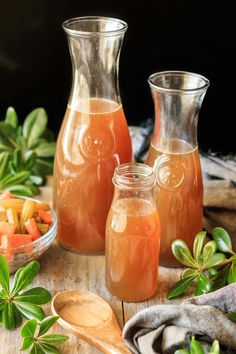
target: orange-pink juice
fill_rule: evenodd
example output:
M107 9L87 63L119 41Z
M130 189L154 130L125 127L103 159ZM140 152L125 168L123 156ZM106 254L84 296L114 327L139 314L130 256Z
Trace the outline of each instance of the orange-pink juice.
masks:
M150 148L147 164L153 166L157 158L164 155L170 160L167 164L170 175L173 174L176 181L182 181L178 187L171 190L169 190L158 185L157 192L156 202L158 213L160 218L161 232L160 264L167 266L175 266L179 265L172 254L171 245L174 240L178 238L184 240L190 248L192 248L194 237L202 228L203 210L203 199L202 176L199 156L197 148L193 148L187 143L181 140L174 139L166 144L172 152L158 150L152 144ZM158 162L157 167L158 170Z
M122 106L108 100L94 98L82 103L82 107L74 109L68 106L58 139L54 175L54 202L58 215L58 233L57 238L60 244L68 249L83 253L100 253L104 251L105 235L105 225L107 216L113 196L113 189L112 178L115 167L121 163L130 162L132 158L131 143L127 125Z
M125 301L141 301L150 298L157 291L159 250L159 235L160 231L158 214L155 207L149 202L143 199L136 198L118 199L112 206L108 216L106 230L106 285L111 294Z

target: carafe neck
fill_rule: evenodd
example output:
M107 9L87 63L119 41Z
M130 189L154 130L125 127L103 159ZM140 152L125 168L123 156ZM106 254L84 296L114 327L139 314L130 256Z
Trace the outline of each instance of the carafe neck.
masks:
M200 109L206 92L209 85L209 80L200 75L187 72L171 71L155 73L149 78L149 82L154 102L155 110L155 131L153 137L152 143L155 148L164 152L175 153L184 153L197 147L197 136L198 114Z
M73 108L77 108L81 106L86 105L89 99L100 99L114 102L119 105L121 104L118 79L119 67L119 62L120 52L124 35L127 28L127 24L120 20L110 18L98 17L86 17L69 20L62 25L67 34L72 63L73 73L72 87L69 101L69 105Z

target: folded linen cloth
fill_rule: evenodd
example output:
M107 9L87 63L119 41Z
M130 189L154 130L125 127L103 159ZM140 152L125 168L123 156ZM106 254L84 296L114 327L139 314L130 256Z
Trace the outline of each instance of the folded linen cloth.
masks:
M158 353L171 354L177 350L184 347L186 340L190 340L192 335L200 336L198 339L206 346L215 339L219 340L221 346L225 348L220 353L236 353L236 324L230 321L222 312L236 311L236 284L232 284L210 294L200 296L188 299L179 305L175 304L171 304L155 305L143 310L138 313L127 322L123 330L123 337L132 352L139 354L154 354Z

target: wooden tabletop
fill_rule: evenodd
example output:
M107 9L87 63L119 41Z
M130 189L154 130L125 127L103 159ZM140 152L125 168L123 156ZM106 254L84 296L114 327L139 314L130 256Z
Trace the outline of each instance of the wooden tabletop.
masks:
M40 259L41 268L40 273L37 277L32 286L42 286L48 289L53 296L58 292L65 290L81 289L91 291L101 296L108 301L115 313L121 328L125 322L140 310L154 304L162 303L166 302L166 294L171 285L178 280L181 269L173 269L159 268L159 286L156 296L150 300L140 303L129 303L123 302L111 296L105 287L104 276L104 256L84 256L64 251L55 240L49 249ZM98 350L76 337L69 334L58 325L55 325L54 329L55 333L63 333L69 335L70 339L61 347L62 353L69 354L80 354L100 353ZM15 354L19 353L21 342L20 333L20 329L10 332L6 331L0 326L0 354ZM43 187L42 192L41 199L51 201L51 187ZM50 304L43 307L46 311L47 315L51 314Z

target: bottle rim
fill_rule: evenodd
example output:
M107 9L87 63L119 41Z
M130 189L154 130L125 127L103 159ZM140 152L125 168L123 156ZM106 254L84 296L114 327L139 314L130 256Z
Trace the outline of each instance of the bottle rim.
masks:
M63 22L62 26L65 32L70 35L77 36L83 36L87 37L96 36L100 37L101 36L112 36L124 34L128 27L126 22L122 20L116 18L101 16L84 16L80 17L71 18ZM110 24L110 27L103 29L105 30L97 31L89 30L89 25L96 23L101 24ZM82 27L87 21L87 29Z
M154 91L172 94L181 94L194 94L201 93L206 91L210 84L210 81L204 76L200 74L192 72L184 71L172 70L168 70L166 71L162 71L154 73L148 78L148 82L150 86ZM192 86L185 87L168 87L163 83L161 81L164 77L175 78L187 78L191 83L191 78L193 82L194 80L195 82L195 86L192 82ZM198 83L197 85L197 81L198 79Z
M155 174L153 168L145 164L141 163L132 162L130 163L122 164L115 168L113 179L113 184L120 189L128 189L143 190L153 188L155 184Z

